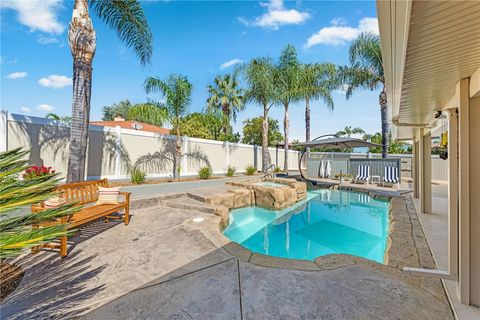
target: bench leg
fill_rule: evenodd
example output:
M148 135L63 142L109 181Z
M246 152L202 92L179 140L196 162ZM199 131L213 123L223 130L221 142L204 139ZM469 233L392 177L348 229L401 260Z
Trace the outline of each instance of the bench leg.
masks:
M124 224L127 225L129 224L129 207L128 205L125 209L124 216Z
M62 258L67 256L67 236L64 236L60 238L60 255Z

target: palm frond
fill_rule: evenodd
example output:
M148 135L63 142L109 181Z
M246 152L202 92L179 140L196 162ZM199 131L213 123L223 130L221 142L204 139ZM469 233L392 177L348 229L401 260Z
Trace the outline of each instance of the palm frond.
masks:
M153 50L153 36L149 25L139 1L135 0L90 0L90 7L95 14L108 25L117 31L118 36L125 45L133 50L139 59L142 65L150 63Z
M142 104L135 105L128 110L127 119L132 119L143 122L151 124L158 126L163 126L168 119L168 112L164 105L146 103Z
M57 175L46 175L21 181L17 176L29 166L25 156L29 153L20 148L0 153L0 259L11 257L19 254L26 248L66 235L66 225L60 223L59 218L73 214L79 207L70 204L32 214L25 214L18 210L40 202L56 194L56 186L59 180ZM35 225L39 227L32 228Z

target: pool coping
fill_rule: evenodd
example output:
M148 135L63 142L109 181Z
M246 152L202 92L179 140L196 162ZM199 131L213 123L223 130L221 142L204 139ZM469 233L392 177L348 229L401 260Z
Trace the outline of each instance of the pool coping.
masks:
M345 187L341 189L363 192L377 199L390 200L389 211L389 220L387 246L384 256L384 265L393 267L401 270L404 267L435 268L436 266L414 206L409 194L392 193L388 195L384 192L375 190L362 190L358 188ZM331 265L330 255L316 257L314 261L282 258L255 253L227 238L222 232L228 224L228 218L230 210L220 205L204 204L211 209L210 213L221 218L213 228L217 230L208 230L209 238L218 245L223 247L233 255L242 260L255 264L269 267L308 271L313 270L319 270L324 267L323 258ZM163 206L169 200L184 196L189 197L189 192L166 194L151 198L153 197L135 199L132 203L132 209L143 209L156 206ZM359 257L345 254L337 254L333 256L345 256L345 259L337 259L339 264L344 265L348 262L355 264ZM186 205L179 209L198 210L198 207Z
M405 267L435 268L435 263L414 207L409 196L399 196L389 196L390 201L389 210L389 227L387 241L387 247L385 251L383 265L392 267L402 270ZM351 264L356 264L359 259L369 261L375 264L382 265L372 260L346 254L336 254L321 256L314 259L314 261L282 258L262 254L253 252L237 243L233 242L227 238L231 244L225 249L242 260L255 264L267 267L308 271L325 269L327 264L329 268L334 268ZM367 193L376 198L385 200L386 195L370 191L365 193ZM333 263L331 256L342 257L344 258L335 258ZM219 232L223 235L221 227Z

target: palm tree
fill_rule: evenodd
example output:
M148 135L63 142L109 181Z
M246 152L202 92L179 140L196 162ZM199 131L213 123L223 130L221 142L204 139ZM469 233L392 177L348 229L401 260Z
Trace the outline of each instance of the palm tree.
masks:
M68 38L69 45L73 58L73 91L72 116L67 177L67 182L80 181L84 179L90 108L92 76L92 64L96 48L96 34L89 14L88 5L95 15L116 31L119 37L125 45L133 49L143 66L151 60L153 39L150 28L139 2L134 0L117 1L99 0L75 0L71 23L69 27Z
M382 158L386 158L388 150L388 134L387 103L387 98L385 86L385 80L382 59L380 40L378 35L371 33L362 33L357 39L352 42L349 52L350 66L339 67L338 75L339 77L339 82L347 86L346 94L346 98L349 99L355 90L360 89L374 90L382 88L379 97L379 101L381 113L382 145Z
M144 103L138 104L132 106L128 111L126 119L133 120L142 122L150 124L157 126L163 126L166 121L168 121L168 114L166 110L162 104L156 103Z
M352 134L365 134L365 131L361 128L359 127L353 128L350 126L346 126L343 130L339 131L334 135L337 137L346 137L350 138ZM365 135L364 136L365 138Z
M305 119L306 141L310 141L310 101L320 99L326 104L329 110L333 110L334 106L331 92L334 88L334 79L336 70L335 65L327 63L321 64L305 64L301 66L300 73L299 95L305 100Z
M210 96L207 100L207 109L212 110L217 109L222 111L224 118L224 123L223 128L224 134L227 134L228 128L228 124L232 118L235 122L236 120L237 113L244 109L244 101L243 90L238 86L240 85L236 78L235 74L232 75L228 74L222 75L218 75L214 80L214 85L208 85L207 89Z
M47 113L45 117L45 118L58 121L62 121L65 122L70 123L72 119L71 116L60 116L54 113Z
M245 94L246 101L252 102L262 105L263 109L262 136L262 171L266 172L267 168L271 165L271 160L268 148L269 117L268 116L269 111L275 103L277 99L277 94L275 80L276 73L274 64L270 58L257 58L242 66L240 69L244 76L248 87Z
M172 127L176 128L176 138L175 155L173 163L174 177L178 179L180 178L180 164L182 140L180 130L181 120L188 112L191 101L192 89L193 89L192 85L185 76L179 75L170 75L165 81L154 77L150 77L145 80L144 86L147 93L158 92L166 99L163 109Z
M282 52L276 69L277 77L276 81L278 93L279 95L278 102L282 104L284 108L284 146L285 150L284 155L284 171L288 172L288 155L289 143L288 139L289 135L289 104L300 99L299 89L300 71L300 64L297 57L297 53L295 47L291 45L287 45Z
M38 203L55 195L56 184L60 181L58 174L48 174L20 180L17 176L28 169L28 152L19 148L0 153L0 262L7 258L19 255L26 248L32 247L66 235L66 225L58 223L59 219L77 211L79 207L73 208L73 203L27 215L9 214L30 205ZM50 222L55 222L48 226L36 228L31 227Z

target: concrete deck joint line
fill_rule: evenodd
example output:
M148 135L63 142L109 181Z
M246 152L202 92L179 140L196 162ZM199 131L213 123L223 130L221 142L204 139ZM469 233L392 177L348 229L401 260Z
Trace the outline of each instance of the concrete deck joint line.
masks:
M237 265L238 283L239 295L239 299L240 315L241 319L244 319L243 313L243 309L242 296L243 295L242 290L241 279L240 264L239 259L236 259Z

